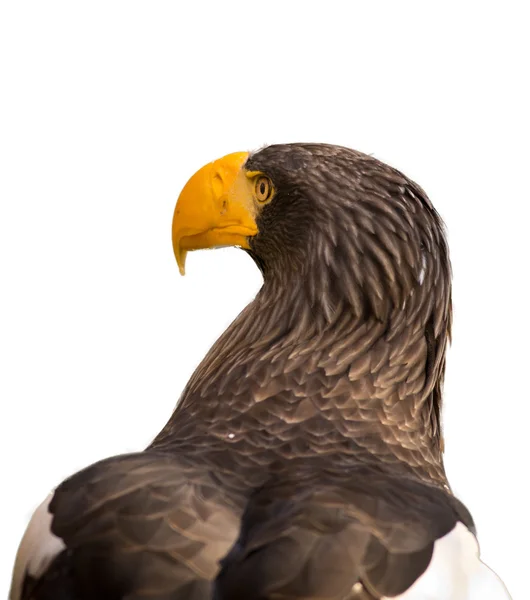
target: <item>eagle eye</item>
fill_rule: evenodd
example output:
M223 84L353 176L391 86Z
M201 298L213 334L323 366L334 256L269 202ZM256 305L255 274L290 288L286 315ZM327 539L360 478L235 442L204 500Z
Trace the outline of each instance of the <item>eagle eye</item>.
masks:
M259 176L256 180L254 186L254 190L256 198L260 203L264 203L272 198L273 191L273 187L271 182L269 178L265 176Z

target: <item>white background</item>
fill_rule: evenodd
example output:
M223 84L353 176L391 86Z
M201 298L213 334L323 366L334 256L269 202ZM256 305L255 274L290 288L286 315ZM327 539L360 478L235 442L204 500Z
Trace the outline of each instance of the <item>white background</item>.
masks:
M259 289L260 276L248 256L235 249L190 254L185 278L179 277L170 242L172 211L180 188L198 167L221 155L273 142L320 141L352 146L388 162L421 183L447 222L454 272L454 342L448 358L445 422L447 472L455 492L470 507L478 526L483 558L502 576L515 599L528 598L528 441L529 393L528 252L529 157L528 32L522 2L475 3L381 2L268 2L65 2L5 2L0 12L1 101L0 162L0 285L1 527L0 596L5 596L16 547L30 514L49 490L66 476L101 457L144 447L167 420L187 379L213 341Z

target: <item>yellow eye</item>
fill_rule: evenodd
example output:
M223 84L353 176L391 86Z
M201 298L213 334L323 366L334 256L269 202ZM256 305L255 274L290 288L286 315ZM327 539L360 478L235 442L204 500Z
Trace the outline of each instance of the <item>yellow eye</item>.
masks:
M271 199L273 191L273 187L271 182L269 178L265 176L260 176L256 179L254 189L256 198L261 204Z

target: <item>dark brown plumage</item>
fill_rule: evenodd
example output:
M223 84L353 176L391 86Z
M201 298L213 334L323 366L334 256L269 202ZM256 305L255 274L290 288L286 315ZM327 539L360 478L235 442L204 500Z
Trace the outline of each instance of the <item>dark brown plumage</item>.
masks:
M27 580L25 598L209 598L220 559L223 566L215 587L216 598L379 598L404 592L423 572L431 559L433 544L460 521L473 530L471 516L450 493L443 467L440 415L446 347L451 327L450 265L441 221L424 192L402 174L371 157L349 149L325 145L297 144L267 147L249 156L243 169L267 175L276 190L274 198L256 212L257 235L250 238L247 250L263 273L264 285L256 297L218 340L193 375L167 425L144 453L105 460L75 475L58 487L50 507L53 516L52 531L67 545L38 582Z
M252 242L249 252L263 271L264 284L256 298L218 340L191 379L171 420L154 443L155 448L187 444L183 434L198 422L224 448L229 432L236 436L228 441L231 455L237 456L239 447L250 467L279 459L336 451L338 460L382 459L429 481L446 484L440 448L440 409L445 350L451 326L450 267L441 221L422 190L398 172L368 156L348 149L321 145L270 146L250 158L245 168L266 172L279 189L274 201L265 207L258 222L260 233Z

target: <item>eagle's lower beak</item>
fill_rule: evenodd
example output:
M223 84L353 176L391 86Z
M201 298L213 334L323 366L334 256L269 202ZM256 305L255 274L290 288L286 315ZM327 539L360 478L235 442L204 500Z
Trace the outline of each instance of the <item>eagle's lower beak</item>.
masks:
M183 189L178 199L173 217L172 234L173 248L180 272L184 274L186 254L190 250L228 246L238 246L249 249L248 238L255 235L258 231L255 220L255 210L247 178L242 168L248 157L248 153L233 153L204 166L192 176Z

